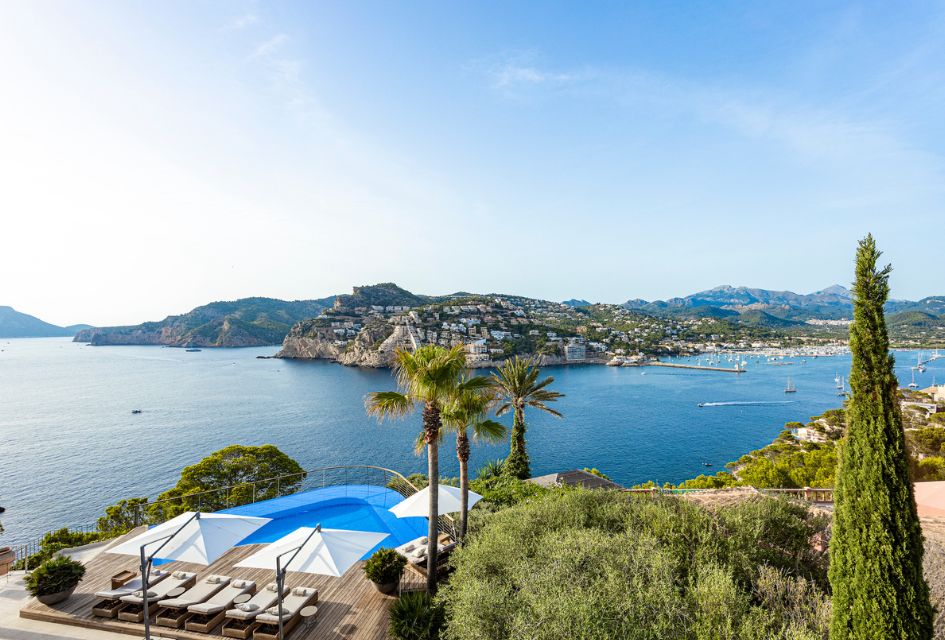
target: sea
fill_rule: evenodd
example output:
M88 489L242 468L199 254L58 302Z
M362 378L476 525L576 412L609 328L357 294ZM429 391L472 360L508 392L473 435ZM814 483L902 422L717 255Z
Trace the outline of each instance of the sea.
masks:
M24 543L58 527L93 525L106 506L129 496L154 496L175 484L182 468L227 445L273 443L308 469L337 465L378 465L406 474L426 470L425 457L413 454L413 441L420 428L420 414L381 423L366 414L363 399L369 392L396 388L390 371L347 367L324 361L297 361L257 358L275 354L276 348L207 349L197 352L150 346L93 347L59 338L0 340L0 505L5 508L0 546ZM566 395L553 405L564 415L559 419L529 408L526 413L528 449L535 475L588 467L597 468L617 482L628 486L649 480L674 482L723 469L726 463L769 443L789 421L804 421L842 403L834 379L848 374L850 355L812 358L790 358L774 363L750 358L745 374L652 367L558 366L542 370L556 379L550 388ZM945 379L945 359L930 363L925 373L913 373L917 352L896 352L897 373L903 386L915 379L920 388ZM474 443L470 470L507 454L507 444ZM440 456L442 474L450 476L459 473L454 448L447 439ZM785 394L788 376L798 391ZM676 360L696 364L700 358Z

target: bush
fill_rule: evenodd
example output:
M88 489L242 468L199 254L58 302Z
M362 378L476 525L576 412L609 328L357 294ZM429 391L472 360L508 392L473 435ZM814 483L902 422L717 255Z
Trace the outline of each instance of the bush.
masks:
M389 611L389 635L395 640L438 640L444 621L444 611L441 604L432 600L426 592L416 591L405 593L391 604Z
M454 573L437 598L446 609L448 640L546 640L626 638L684 640L751 638L757 640L825 638L823 576L822 559L810 550L810 537L824 534L826 521L809 516L804 508L764 497L714 512L679 498L596 491L553 491L485 517L475 535L451 556Z
M100 532L86 532L72 531L67 528L63 528L44 535L40 542L39 551L25 558L18 561L14 564L14 569L21 570L28 568L35 568L50 559L63 550L92 543L107 537Z
M364 566L364 571L367 578L372 581L379 584L388 584L398 582L400 579L407 561L404 557L392 549L388 548L381 548L374 553L366 562Z
M74 588L82 579L85 573L85 568L81 563L63 556L58 556L44 562L26 577L26 588L30 595L34 597L54 594Z
M482 495L484 500L496 506L504 507L514 505L524 501L547 493L549 490L539 485L506 475L502 475L484 479L477 479L470 483L471 490Z

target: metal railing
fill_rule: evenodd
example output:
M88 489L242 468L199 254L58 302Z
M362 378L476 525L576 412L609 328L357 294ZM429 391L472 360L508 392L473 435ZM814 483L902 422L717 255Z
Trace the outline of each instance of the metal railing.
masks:
M323 467L292 474L286 474L152 501L148 500L135 504L130 512L123 517L128 518L127 526L104 531L97 525L85 524L67 528L74 533L102 533L101 540L120 535L137 526L159 524L185 511L212 512L317 489L348 486L377 487L379 496L389 489L406 498L417 492L418 488L399 472L382 467L365 465ZM40 538L14 547L18 560L24 560L41 550L42 539L58 530L47 532ZM437 517L438 531L455 539L455 522L448 514ZM371 497L370 492L358 491L358 497ZM397 500L388 505L393 507Z
M833 488L806 488L764 488L755 490L764 495L786 496L814 503L833 503ZM647 487L643 488L623 489L624 492L629 493L651 495L691 495L705 493L714 493L752 489L754 487L729 487L713 489Z

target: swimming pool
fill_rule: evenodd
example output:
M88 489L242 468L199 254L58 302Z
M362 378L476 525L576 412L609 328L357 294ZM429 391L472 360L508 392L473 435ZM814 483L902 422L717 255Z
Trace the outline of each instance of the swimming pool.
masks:
M258 544L272 542L301 527L320 524L325 528L343 529L387 533L388 537L364 556L366 558L378 548L398 546L426 534L428 525L426 518L397 518L388 510L404 499L402 495L389 488L371 485L341 485L307 491L229 509L220 512L231 514L271 518L271 521L240 542L239 545Z

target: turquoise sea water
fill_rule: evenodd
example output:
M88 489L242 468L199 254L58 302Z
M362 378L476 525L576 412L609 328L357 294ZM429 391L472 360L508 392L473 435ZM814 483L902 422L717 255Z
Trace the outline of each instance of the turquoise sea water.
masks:
M228 444L275 444L308 468L348 464L375 464L408 473L425 469L425 459L412 454L412 440L419 427L419 416L379 425L365 414L362 401L367 392L395 387L388 371L348 368L325 362L298 362L255 358L275 353L276 348L206 349L198 353L159 347L91 347L61 339L0 340L0 503L5 508L3 544L22 542L55 527L92 524L106 506L124 497L156 494L175 483L181 468ZM556 404L564 419L529 413L528 445L536 475L593 465L625 485L649 480L676 481L722 468L727 461L770 442L788 420L803 420L840 404L833 381L835 374L847 375L848 355L778 367L752 362L746 374L593 366L547 368L557 378L554 387L567 396ZM508 445L473 446L472 468L504 455ZM945 360L939 360L916 378L921 388L945 379ZM897 353L899 379L908 384L915 353ZM449 443L440 456L443 474L456 475L458 466ZM783 394L788 375L799 390L794 395ZM699 408L698 403L765 402L773 404L729 404Z

